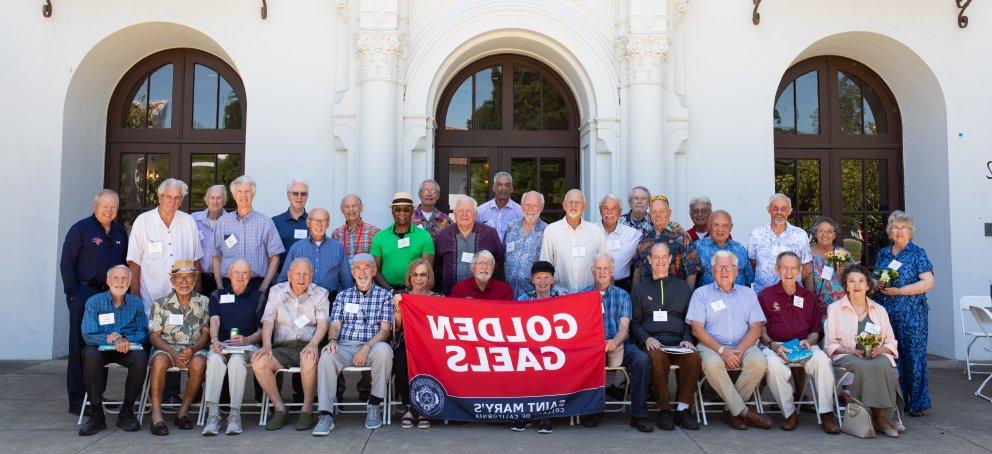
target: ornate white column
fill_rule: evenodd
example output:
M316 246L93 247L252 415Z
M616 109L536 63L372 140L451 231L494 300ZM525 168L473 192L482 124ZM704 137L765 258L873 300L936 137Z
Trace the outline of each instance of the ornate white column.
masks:
M663 69L665 56L669 49L667 33L636 34L632 32L620 40L620 50L625 70L628 95L628 103L626 115L628 138L626 142L626 149L628 169L627 182L629 187L640 185L646 186L654 193L661 193L668 185L661 181L664 177L665 147L664 73Z

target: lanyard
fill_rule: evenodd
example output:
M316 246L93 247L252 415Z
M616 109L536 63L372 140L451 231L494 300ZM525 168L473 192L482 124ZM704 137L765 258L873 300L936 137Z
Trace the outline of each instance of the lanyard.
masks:
M364 232L364 222L360 221L358 230L355 239L355 249L350 249L350 244L351 234L348 230L347 223L345 225L345 233L344 237L345 241L344 247L345 246L346 251L351 252L358 253L357 248L360 241Z

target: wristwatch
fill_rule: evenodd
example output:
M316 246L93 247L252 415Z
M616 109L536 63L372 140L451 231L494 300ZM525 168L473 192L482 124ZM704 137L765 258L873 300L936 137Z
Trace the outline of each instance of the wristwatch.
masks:
M725 348L725 346L721 346L718 351L718 354L722 354L724 352Z

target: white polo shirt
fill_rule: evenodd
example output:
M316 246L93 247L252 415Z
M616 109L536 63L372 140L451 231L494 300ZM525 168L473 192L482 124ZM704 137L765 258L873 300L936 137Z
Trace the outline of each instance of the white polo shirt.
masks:
M592 265L597 254L608 252L605 233L600 226L584 220L574 230L564 218L548 225L543 236L540 259L550 262L555 268L555 281L558 287L568 293L574 293L593 284Z
M128 244L127 261L135 263L141 267L140 284L140 293L144 303L146 315L149 315L151 306L154 301L170 293L172 289L170 278L171 266L178 260L200 260L203 255L196 224L192 216L182 211L177 211L170 226L166 227L156 207L155 208L139 215L133 223Z
M613 258L615 263L613 277L615 281L630 277L631 270L630 268L631 262L636 254L636 248L640 241L643 235L641 231L619 222L612 233L605 233L607 246L609 253Z

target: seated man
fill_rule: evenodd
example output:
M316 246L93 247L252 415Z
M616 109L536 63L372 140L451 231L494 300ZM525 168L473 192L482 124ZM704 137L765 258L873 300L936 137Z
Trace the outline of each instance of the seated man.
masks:
M536 261L531 267L531 282L535 290L530 291L520 295L517 299L519 301L525 301L563 296L566 293L554 288L554 275L555 271L554 267L550 262L544 261Z
M134 403L140 396L147 365L147 353L143 350L130 350L131 344L141 344L147 340L147 320L141 298L127 293L131 280L131 272L126 265L117 265L109 269L105 280L109 290L92 296L87 300L82 319L81 332L86 345L82 352L84 384L91 407L89 417L78 431L80 436L94 435L107 427L102 398L102 391L104 380L104 367L111 362L128 368L124 397L116 425L126 431L138 431L140 426L134 412ZM100 346L114 346L114 350L100 351Z
M377 273L375 258L369 253L359 253L351 261L351 271L355 286L344 290L337 295L331 312L327 343L320 356L318 374L318 406L320 417L312 433L315 436L327 436L334 427L333 413L336 397L338 375L345 367L371 367L372 387L367 406L365 429L376 429L382 426L382 404L387 395L387 384L391 376L393 352L387 341L392 331L393 309L392 291L375 285L374 280Z
M251 363L255 378L272 403L274 412L265 425L266 430L277 430L283 427L287 414L286 407L276 383L275 372L284 368L299 367L304 396L300 416L296 425L296 430L308 430L314 425L312 400L316 389L318 348L327 331L329 306L327 291L312 282L313 268L308 258L298 256L290 265L288 272L288 281L275 285L269 293L262 321L262 347L252 355Z
M628 342L629 327L631 316L631 296L624 290L613 285L614 265L613 257L607 251L596 255L593 260L592 272L594 284L581 291L598 291L602 297L607 362L606 367L622 366L627 369L630 381L631 415L630 425L641 432L653 432L653 426L647 421L648 413L646 402L646 389L650 376L650 360L647 354ZM601 415L591 415L582 422L585 427L597 427Z
M200 390L206 366L206 347L208 343L208 297L192 292L198 273L192 260L178 260L173 265L169 274L174 290L152 304L149 327L151 344L154 348L150 358L149 387L152 408L150 429L153 435L168 435L169 431L163 420L161 408L166 372L171 366L188 370L189 376L181 405L175 417L175 425L182 430L193 429L194 422L187 414L190 405Z
M702 369L711 385L726 403L726 408L721 418L734 429L744 430L750 425L764 429L770 428L771 420L768 416L748 409L746 403L765 374L766 361L756 346L765 319L754 291L749 288L734 284L738 271L738 257L729 251L717 251L712 259L711 265L715 278L715 283L697 288L693 294L685 320L692 325L692 332L698 341L697 348L701 357ZM741 369L737 383L731 381L728 371Z
M833 415L833 392L835 383L832 362L818 346L822 328L818 300L814 293L798 285L797 280L801 275L802 264L798 255L791 251L784 251L777 256L775 267L781 281L766 288L757 296L767 320L761 335L762 343L768 348L762 349L767 361L767 383L786 419L780 427L784 430L794 430L798 422L798 412L795 406L794 390L789 380L792 376L787 354L781 343L798 338L801 346L810 350L812 356L804 365L803 369L814 378L822 428L828 434L840 433L840 429ZM796 386L803 386L802 378L796 377Z
M471 263L471 269L473 276L458 282L451 289L450 297L459 298L495 300L513 300L513 293L511 287L504 282L492 278L496 262L494 255L487 250L481 250L474 254Z
M656 243L651 249L648 258L652 273L651 279L642 279L633 290L632 301L633 311L631 329L632 339L651 357L651 378L652 390L657 399L657 426L663 430L675 430L675 423L687 430L698 430L699 426L689 407L694 401L694 394L701 370L700 358L694 347L691 329L686 326L685 318L692 291L686 282L670 275L671 254L666 243ZM677 365L677 407L674 416L671 411L669 391L669 376L671 364ZM675 346L687 348L693 351L682 354L668 353L661 348Z
M227 435L236 435L242 432L240 410L247 378L249 356L261 339L261 317L264 307L261 293L249 291L248 286L251 276L250 264L243 259L236 259L229 268L228 275L230 286L220 289L209 298L209 330L211 346L207 361L205 391L208 414L202 435L207 436L217 435L220 427L220 416L219 403L225 376L227 376L230 401L230 411L227 418ZM224 353L224 349L230 347L246 350L239 352Z

